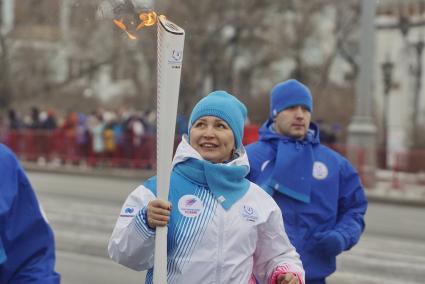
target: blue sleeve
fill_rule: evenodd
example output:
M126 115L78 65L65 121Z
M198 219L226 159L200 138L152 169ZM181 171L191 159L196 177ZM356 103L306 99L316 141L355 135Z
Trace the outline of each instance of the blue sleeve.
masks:
M5 262L0 265L0 283L20 283L43 284L53 284L60 283L60 276L54 271L55 259L55 250L53 233L50 227L43 217L37 200L34 192L23 170L12 153L8 151L2 146L0 149L0 170L2 177L0 184L0 192L1 196L0 201L0 236L2 240L5 254L7 258Z
M4 247L3 246L3 242L1 236L0 237L0 265L1 265L6 261L7 257L5 253Z
M250 171L248 175L247 174L247 179L255 183L257 180L261 172L261 165L264 161L264 155L262 155L263 150L261 147L259 142L248 145L246 148L246 150L248 157L250 167Z
M366 212L368 203L365 194L364 189L361 183L359 175L350 163L344 159L340 174L341 175L340 182L340 191L341 193L338 204L338 215L337 224L335 229L342 234L346 242L346 246L345 250L349 249L358 242L365 227L364 216Z

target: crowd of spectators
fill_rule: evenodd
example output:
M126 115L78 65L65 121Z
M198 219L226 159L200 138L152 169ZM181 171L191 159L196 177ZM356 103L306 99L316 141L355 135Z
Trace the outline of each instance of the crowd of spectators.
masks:
M122 108L115 110L109 110L100 108L89 113L70 111L62 114L52 109L40 110L34 106L28 113L21 114L11 108L1 119L2 129L0 137L1 141L9 146L19 154L26 156L33 154L35 159L45 159L50 160L59 158L61 162L82 163L90 162L95 163L102 163L113 160L121 162L127 162L134 159L147 158L152 159L155 145L156 115L155 111L139 111ZM187 130L187 120L179 114L177 121L177 134L180 135Z
M12 148L21 158L45 161L54 161L64 163L90 163L94 165L114 162L121 166L131 162L137 165L143 163L151 167L155 162L155 146L156 114L155 110L138 111L122 107L114 110L99 108L89 113L85 113L74 111L63 112L52 109L40 109L33 106L29 111L22 113L10 108L6 114L0 117L0 141ZM323 142L331 145L337 143L337 135L339 128L335 129L334 125L327 124L318 119L318 124L321 130L321 138ZM258 140L258 130L260 125L249 123L249 119L245 126L245 133L243 139L245 145ZM177 118L176 130L177 138L187 132L187 120L184 116L179 114Z
M70 111L65 112L51 108L43 109L33 107L25 112L9 109L4 115L0 115L0 142L4 143L17 153L21 159L35 161L42 163L76 164L81 165L97 166L101 165L110 166L153 167L155 163L156 132L156 114L155 110L140 111L123 107L112 109L99 108L89 113ZM247 119L243 141L245 145L254 142L258 139L258 130L260 125L251 123ZM176 143L182 134L187 132L188 122L185 116L178 114L176 122Z

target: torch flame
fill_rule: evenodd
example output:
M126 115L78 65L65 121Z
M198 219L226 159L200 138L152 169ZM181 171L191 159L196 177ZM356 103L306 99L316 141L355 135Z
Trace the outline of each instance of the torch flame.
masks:
M155 12L152 12L148 13L143 13L139 14L139 18L141 21L141 23L137 26L136 30L140 30L142 28L146 26L146 27L154 25L157 21L157 15Z
M153 26L157 21L157 16L156 12L152 11L152 12L145 13L141 13L137 16L139 17L140 21L134 31L138 31L144 27L146 27ZM124 31L127 35L132 40L136 39L136 36L129 31L129 29L123 20L114 19L113 21L117 27ZM133 25L135 25L134 24L133 20L128 24ZM161 15L159 16L165 18L165 16Z
M124 24L122 20L113 19L113 21L117 27L118 27L124 31L128 36L130 39L134 40L137 38L129 32L126 25Z

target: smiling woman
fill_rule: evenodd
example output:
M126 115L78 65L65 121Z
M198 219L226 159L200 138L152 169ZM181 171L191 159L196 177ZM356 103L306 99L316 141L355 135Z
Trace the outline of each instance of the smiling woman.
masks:
M256 278L259 283L303 283L304 273L300 259L283 229L283 222L280 210L270 196L256 185L245 179L249 169L248 159L242 144L243 130L247 112L246 107L235 97L224 91L215 91L200 100L193 109L189 122L189 140L186 134L177 148L173 161L168 201L157 198L157 177L151 178L132 192L125 202L111 237L108 248L110 257L119 263L136 270L148 270L145 283L152 283L154 246L157 227L168 226L167 283L256 283Z
M206 97L199 101L193 110L190 119L189 131L190 137L189 141L191 145L204 159L213 163L221 163L230 159L235 150L242 146L243 128L247 113L245 106L238 100L234 97L223 91L217 91L211 93Z
M210 116L206 116L197 120L190 130L190 144L204 159L213 163L221 163L230 159L234 150L234 137L231 129L225 121L216 117Z

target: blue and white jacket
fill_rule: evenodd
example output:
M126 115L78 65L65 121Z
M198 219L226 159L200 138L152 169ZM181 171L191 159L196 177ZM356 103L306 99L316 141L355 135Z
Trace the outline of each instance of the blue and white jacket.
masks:
M304 283L304 273L299 256L289 241L283 227L282 215L278 207L271 197L255 184L251 183L245 195L233 204L229 210L225 210L214 197L209 189L190 182L184 177L173 170L170 183L169 200L173 205L168 230L168 283L253 283L253 273L260 283L268 283L278 267L283 267L299 275L299 279ZM146 283L152 283L152 275L155 231L148 227L145 212L148 202L156 198L156 178L151 178L145 184L138 187L129 195L123 206L110 240L108 248L110 257L119 263L135 270L148 270ZM203 159L183 138L176 152L173 162L173 166L189 158ZM240 157L229 163L237 165L248 165L247 155L243 152Z
M320 250L314 237L315 233L334 230L342 235L346 245L342 250L348 250L357 243L364 229L364 217L367 207L367 202L360 179L356 171L346 159L326 146L320 144L319 131L316 125L311 123L307 138L302 141L291 140L275 132L272 127L272 123L270 120L260 128L260 137L259 141L247 146L247 152L250 164L250 172L247 178L251 181L261 186L272 195L282 211L286 232L301 257L306 274L306 280L323 279L335 271L336 267L336 255L324 255ZM288 174L299 178L300 184L310 177L310 193L309 200L304 202L294 197L276 190L270 190L266 185L270 179L273 172L282 176ZM282 139L291 146L285 146L288 151L302 151L304 147L311 147L313 161L300 161L299 165L305 165L304 170L294 165L290 165L286 168L275 169L278 141ZM285 159L285 153L281 153L281 158ZM295 178L288 177L295 183Z
M54 271L55 261L55 250L53 232L43 216L35 195L30 183L15 156L6 146L0 143L0 172L1 176L0 181L0 283L21 283L44 284L55 284L60 283L60 276Z

